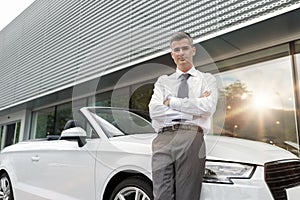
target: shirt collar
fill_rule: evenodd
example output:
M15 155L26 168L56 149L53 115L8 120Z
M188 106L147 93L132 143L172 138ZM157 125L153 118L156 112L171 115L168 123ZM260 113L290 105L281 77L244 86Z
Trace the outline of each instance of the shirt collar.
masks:
M185 73L187 73L191 75L192 76L197 76L197 71L194 66L190 69L190 70ZM177 68L176 69L176 76L177 80L182 74L184 74L182 71Z

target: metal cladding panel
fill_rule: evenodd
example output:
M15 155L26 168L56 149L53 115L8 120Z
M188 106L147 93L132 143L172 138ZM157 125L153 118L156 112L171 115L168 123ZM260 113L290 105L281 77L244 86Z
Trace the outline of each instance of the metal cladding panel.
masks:
M222 34L226 30L235 30L238 24L242 27L254 23L261 18L285 9L290 10L298 8L300 0L168 0L41 0L36 1L10 24L0 32L0 68L1 72L0 87L1 94L0 103L0 111L13 106L63 89L74 85L129 66L163 54L168 53L169 37L173 31L183 30L189 32L197 42Z

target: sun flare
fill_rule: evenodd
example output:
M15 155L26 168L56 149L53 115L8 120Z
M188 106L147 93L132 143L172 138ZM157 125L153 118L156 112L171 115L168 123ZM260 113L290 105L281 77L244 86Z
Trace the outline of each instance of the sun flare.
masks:
M259 109L263 109L271 106L272 102L272 100L269 96L261 94L259 94L254 96L253 95L252 103L253 107Z

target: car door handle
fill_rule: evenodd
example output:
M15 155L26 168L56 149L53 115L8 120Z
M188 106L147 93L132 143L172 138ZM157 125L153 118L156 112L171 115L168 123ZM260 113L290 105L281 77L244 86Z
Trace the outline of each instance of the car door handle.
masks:
M31 157L31 160L34 162L38 162L40 159L38 155L36 156Z

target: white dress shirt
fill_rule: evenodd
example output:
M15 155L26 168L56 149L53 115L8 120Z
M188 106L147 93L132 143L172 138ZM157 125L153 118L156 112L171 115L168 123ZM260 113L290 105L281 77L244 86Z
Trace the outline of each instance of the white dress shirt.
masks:
M181 75L183 72L176 68L176 72L170 75L164 75L160 76L155 84L154 91L149 106L150 116L152 120L152 125L156 132L160 131L164 127L170 126L178 122L171 121L175 119L183 119L185 124L190 124L202 127L204 133L207 133L211 125L211 117L215 111L218 98L218 93L216 80L214 76L208 73L202 73L193 67L187 72L191 75L187 81L189 88L189 98L177 98L177 93L181 80ZM212 93L207 97L200 97L203 93L208 91ZM164 105L164 101L170 98L170 105L168 106Z

